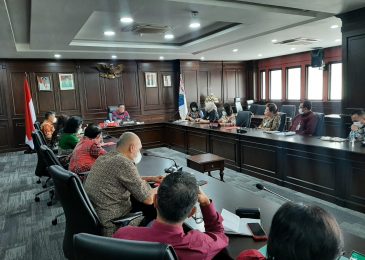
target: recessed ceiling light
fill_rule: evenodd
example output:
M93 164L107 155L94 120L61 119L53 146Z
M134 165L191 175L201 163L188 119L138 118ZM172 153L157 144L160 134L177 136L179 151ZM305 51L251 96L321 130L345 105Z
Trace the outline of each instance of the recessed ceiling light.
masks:
M205 57L201 57L200 60L203 60L201 61L205 60Z
M335 42L341 42L341 39L336 39Z
M134 21L132 17L125 16L127 17L122 17L120 20L120 22L127 24L132 23Z
M191 23L190 23L189 27L193 29L199 28L201 25L199 22L193 22Z
M118 57L116 55L112 55L111 57L112 59L116 59Z
M104 31L104 35L107 36L114 36L115 34L115 32L113 31Z
M164 38L168 40L173 39L174 39L174 35L172 33L168 33L164 35Z
M293 47L289 50L293 50L292 51L297 49L294 47Z
M164 60L164 57L162 56L159 57L160 60Z
M59 54L54 54L54 57L57 58L61 58L61 55Z
M335 29L339 27L340 26L336 24L334 25L333 25L329 28L334 29Z
M238 52L238 49L234 49L231 51L235 52Z
M276 39L272 39L271 42L275 43L279 40Z
M258 57L262 57L262 54L258 54Z

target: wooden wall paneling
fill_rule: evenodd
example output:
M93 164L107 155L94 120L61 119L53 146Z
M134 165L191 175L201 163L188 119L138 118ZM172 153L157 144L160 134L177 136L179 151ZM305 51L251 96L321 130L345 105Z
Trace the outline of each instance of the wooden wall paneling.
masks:
M123 93L122 78L117 78L115 79L103 79L105 87L105 98L106 106L114 106L124 102L121 101L124 100Z
M15 72L9 71L8 74L8 86L11 92L11 96L12 100L11 105L11 115L14 117L18 116L23 116L24 114L24 92L23 88L24 84L24 79L25 75L24 72ZM35 106L36 108L36 103Z
M222 101L223 96L222 71L222 62L200 62L199 67L199 81L198 83L200 99L201 102L205 100L206 95L210 95L212 94L216 97L221 101Z
M9 127L8 121L3 119L0 119L0 150L7 150L11 148L11 141L12 139L10 131L9 133L10 128Z
M187 132L187 146L188 154L194 155L196 154L207 153L209 149L209 135L205 132L207 131L195 130L191 130Z
M236 70L234 69L225 69L224 72L224 102L233 103L234 103L234 97L236 97L237 89L237 83Z
M100 112L105 111L105 106L104 83L103 79L99 77L99 73L97 72L82 72L82 74L83 80L82 78L83 93L85 105L86 110L88 114L91 113Z
M190 104L191 102L195 102L200 103L200 95L198 86L199 76L199 62L197 61L181 61L180 64L180 70L183 76L184 84L186 95L187 103Z
M234 62L223 62L223 84L222 88L223 96L223 102L227 102L233 104L235 97L240 97L244 101L246 100L246 96L247 86L246 81L247 77L246 72L245 63L239 62L240 63Z
M176 95L178 86L176 78L176 73L172 72L161 72L160 77L161 75L162 89L162 101L165 106L165 108L174 108L175 106L176 100L177 102ZM170 77L171 79L171 86L165 86L164 81L164 77Z
M209 93L209 72L207 71L198 71L198 95L199 99L198 99L201 104L204 104L205 100L206 96L212 93Z
M177 126L173 126L169 125L165 127L165 137L164 141L169 147L182 152L187 153L187 132L185 128Z
M365 208L365 188L364 190L363 185L365 182L365 163L363 162L357 161L352 164L347 172L348 173L347 178L347 184L348 182L347 190L347 194L346 198L347 200L347 204L351 204L351 208L355 208L359 210L364 212Z
M238 135L226 134L212 131L210 135L209 145L210 147L210 152L214 154L222 157L226 159L225 162L225 166L236 171L240 171L240 144Z
M78 74L74 71L60 71L60 73L62 73L73 74L75 90L60 90L60 86L59 77L58 73L53 74L54 76L55 87L55 91L58 109L57 110L59 113L71 115L80 115L82 114L80 104L80 93L79 89L80 85L79 83Z
M136 70L129 70L131 71L126 71L122 73L122 77L123 93L124 100L123 101L128 111L132 111L140 113L141 109L140 104L140 97L139 93L140 91L138 81L138 74Z
M35 97L36 110L40 116L44 115L46 111L56 111L56 97L55 93L58 89L57 82L54 77L58 75L50 73L34 72L29 75L29 80L31 91ZM49 77L51 83L51 87L50 91L43 91L39 90L37 77ZM43 116L42 119L44 118Z

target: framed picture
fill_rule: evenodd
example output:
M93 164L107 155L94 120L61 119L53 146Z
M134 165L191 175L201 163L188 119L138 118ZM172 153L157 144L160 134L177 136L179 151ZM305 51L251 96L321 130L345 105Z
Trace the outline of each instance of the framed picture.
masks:
M50 77L48 76L37 76L37 80L38 86L39 91L52 91Z
M145 72L145 77L146 87L157 87L157 73L151 72Z
M63 74L59 73L60 90L74 90L74 85L73 74Z
M169 87L173 86L171 84L171 75L163 75L163 86L165 87Z

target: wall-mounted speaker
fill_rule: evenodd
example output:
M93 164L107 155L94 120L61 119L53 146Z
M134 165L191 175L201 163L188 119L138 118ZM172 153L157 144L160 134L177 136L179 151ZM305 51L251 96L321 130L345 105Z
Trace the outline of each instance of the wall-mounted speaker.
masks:
M324 58L324 50L322 49L315 49L317 50L312 50L311 55L311 67L323 67L324 65L323 56Z

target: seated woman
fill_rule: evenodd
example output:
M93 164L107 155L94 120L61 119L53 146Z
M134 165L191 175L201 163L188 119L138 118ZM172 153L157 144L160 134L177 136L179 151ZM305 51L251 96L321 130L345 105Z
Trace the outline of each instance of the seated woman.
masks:
M52 137L55 131L55 129L54 125L57 121L57 119L55 115L55 112L50 111L45 113L45 119L41 125L41 130L45 138L48 145L51 145L52 143Z
M187 116L186 119L190 121L194 121L199 118L202 118L203 116L203 115L202 111L200 111L196 102L191 102L190 105L190 111Z
M266 108L264 114L265 116L262 122L258 128L261 129L269 131L275 131L279 129L280 123L280 116L277 112L277 106L273 103L268 103L266 106Z
M237 258L237 260L288 260L307 260L311 259L332 260L337 260L343 253L343 240L341 230L335 218L323 209L317 206L312 206L288 202L281 206L274 216L269 234L267 245L267 257L256 250L247 250L242 252Z
M355 137L355 140L364 140L365 130L365 112L361 110L353 113L352 112L351 119L353 123L351 126L351 130L349 134L349 138Z
M223 105L224 109L222 113L222 116L218 121L221 125L230 126L232 125L233 127L236 123L236 117L233 113L233 111L231 105L227 103L226 103Z
M81 140L76 146L72 153L69 168L71 172L78 174L89 171L96 160L100 156L106 154L106 151L101 147L102 139L101 128L94 124L90 124L85 128L84 136ZM85 179L84 176L80 176L81 181Z
M79 136L82 130L82 124L83 122L81 118L77 116L71 116L67 121L64 128L63 127L63 132L60 137L59 144L59 155L70 155L80 139Z
M219 118L217 110L217 108L214 102L210 100L206 100L205 103L205 113L203 117L204 118L199 118L195 120L196 122L200 123L204 123L217 122Z
M52 141L53 145L57 145L60 139L60 137L63 132L63 128L64 128L66 123L69 118L69 116L64 114L60 114L62 115L58 116L55 128L55 132L54 130L52 137Z

